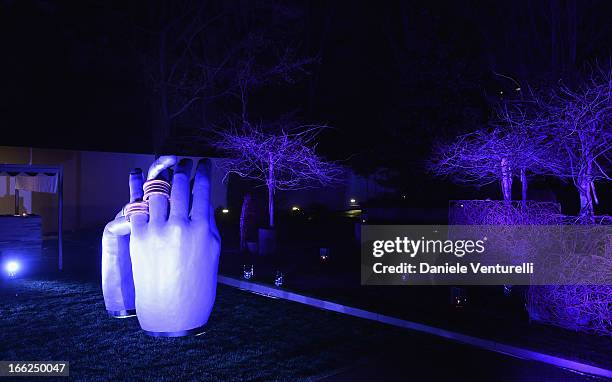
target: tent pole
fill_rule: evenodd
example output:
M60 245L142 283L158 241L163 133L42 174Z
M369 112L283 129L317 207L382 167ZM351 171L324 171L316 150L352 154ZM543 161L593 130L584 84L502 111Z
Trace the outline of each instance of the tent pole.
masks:
M58 250L59 254L58 259L58 266L60 271L63 270L63 168L60 164L58 171Z

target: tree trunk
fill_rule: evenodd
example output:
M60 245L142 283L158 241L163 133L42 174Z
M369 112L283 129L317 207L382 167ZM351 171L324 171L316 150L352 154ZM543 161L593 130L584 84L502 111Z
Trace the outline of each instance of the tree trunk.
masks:
M584 142L582 146L584 154L583 159L584 164L579 171L576 181L576 186L577 186L580 198L580 216L589 222L594 222L594 211L593 196L595 192L593 181L593 164L594 160L590 154L592 152L591 148L592 146L590 141L587 137L581 136L581 141Z
M269 164L269 173L267 185L268 187L268 198L269 220L269 227L272 228L274 227L274 196L275 182L274 169L274 165L272 161L272 156L270 153Z
M274 191L273 187L268 186L268 199L269 219L269 227L272 228L274 227Z
M267 181L268 191L268 201L269 223L269 228L259 228L259 235L258 250L260 255L268 255L276 253L276 234L274 228L274 196L275 184L273 164L270 161L269 178Z
M512 174L511 169L506 158L501 159L501 171L502 173L501 182L503 197L505 203L510 204L512 197Z
M169 135L170 135L171 123L167 116L160 112L160 114L156 131L154 131L154 150L156 155L161 155L165 150Z
M589 220L593 218L594 214L594 210L592 198L591 187L592 183L587 175L579 175L577 182L577 186L580 198L580 216Z
M594 205L599 205L599 201L597 195L594 182L592 180L591 183L592 198Z
M522 207L526 209L527 195L527 191L528 187L526 174L526 170L525 168L521 168L521 186L522 190L521 195L522 199Z

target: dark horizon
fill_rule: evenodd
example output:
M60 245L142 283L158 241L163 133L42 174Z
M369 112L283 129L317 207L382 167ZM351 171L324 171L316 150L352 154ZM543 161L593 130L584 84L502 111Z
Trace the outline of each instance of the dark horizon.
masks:
M404 108L420 113L427 122L439 122L433 129L460 129L473 120L486 121L489 98L515 87L510 77L525 85L537 86L544 82L572 81L576 71L609 59L612 40L612 29L605 19L612 7L605 0L580 3L565 1L531 5L527 2L485 2L473 7L457 3L415 4L408 2L389 2L383 7L372 7L368 2L319 4L314 2L290 2L286 7L303 21L290 42L303 57L314 57L317 62L307 68L308 73L291 85L264 88L255 109L274 109L266 103L287 98L273 113L285 113L299 107L303 121L327 123L339 133L330 142L339 139L355 144L354 132L384 129L389 119L401 116ZM112 135L121 131L147 132L151 109L147 104L151 96L138 55L150 48L144 45L143 30L151 11L133 4L99 2L73 3L46 1L19 2L5 1L2 5L2 29L5 49L2 121L12 134L7 143L24 144L38 139L24 130L36 128L42 146L72 148L81 145L97 149L126 149L133 146L113 139ZM395 122L400 135L416 134L418 119L409 115ZM455 113L459 106L474 109L471 116L454 115L441 125L434 114L441 112ZM103 132L89 131L89 126L110 131L107 138ZM138 151L155 149L144 144L133 148ZM356 148L372 147L370 142ZM443 85L451 88L440 94Z
M430 3L392 1L376 8L366 1L322 3L303 1L284 3L264 1L245 4L233 2L156 2L156 6L117 2L60 3L51 1L3 2L0 23L6 52L2 65L5 80L0 95L4 145L141 153L170 153L207 156L217 154L210 144L210 129L226 129L239 110L234 89L223 83L229 96L191 105L187 113L171 121L168 136L158 139L159 118L158 89L150 83L151 58L158 48L157 33L175 16L187 23L192 15L179 13L185 9L201 10L204 20L212 19L210 36L220 32L228 37L207 42L215 59L222 57L235 44L240 45L250 33L265 41L254 62L263 67L286 47L292 48L294 59L311 59L290 81L275 78L260 85L250 94L250 117L256 122L273 120L289 113L302 123L323 123L330 127L322 136L317 150L329 159L342 160L358 173L367 175L383 168L390 184L415 196L428 194L442 201L448 198L439 181L428 178L423 164L431 155L432 144L487 124L493 113L493 105L504 97L518 98L528 87L539 88L562 81L571 84L595 66L609 63L612 43L612 27L607 20L612 4L604 1L575 2L570 0L539 2ZM488 188L477 192L484 198L495 196ZM416 176L425 180L416 189L410 180ZM567 186L552 184L559 194L567 193ZM168 60L176 57L178 51L169 51ZM465 189L454 187L454 192L466 194ZM215 25L216 16L224 22Z

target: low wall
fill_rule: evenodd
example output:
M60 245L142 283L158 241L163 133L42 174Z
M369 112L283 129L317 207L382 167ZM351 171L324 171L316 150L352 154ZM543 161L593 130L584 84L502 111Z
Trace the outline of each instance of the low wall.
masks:
M99 229L112 219L115 215L129 199L129 189L128 182L130 170L137 167L141 168L146 172L149 166L155 159L154 155L141 154L62 150L32 149L25 147L12 147L0 146L0 163L13 164L62 165L64 173L63 187L64 191L63 227L66 232L82 229ZM20 191L20 204L22 212L33 213L42 216L42 230L44 234L57 233L57 211L58 195L54 194ZM227 185L222 182L223 175L217 164L222 159L212 158L213 163L211 189L211 200L215 208L227 206ZM0 214L12 214L14 210L14 183L9 176L0 176ZM200 157L191 157L197 162Z

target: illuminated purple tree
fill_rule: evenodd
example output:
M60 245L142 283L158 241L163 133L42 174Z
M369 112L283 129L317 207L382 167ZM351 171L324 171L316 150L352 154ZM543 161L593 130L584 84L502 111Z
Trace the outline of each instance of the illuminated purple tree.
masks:
M526 206L528 183L527 177L529 173L537 175L546 175L555 174L562 170L563 164L556 145L550 134L555 123L545 114L541 111L537 104L531 100L504 100L496 109L497 118L494 122L503 133L506 144L504 147L510 155L513 174L520 177L521 187L521 199L524 207Z
M610 170L612 166L612 159L610 155L612 132L610 126L612 122L612 70L600 72L576 90L562 84L553 92L553 96L549 100L539 103L554 123L552 137L558 149L559 154L563 161L563 166L555 172L556 176L572 180L579 194L580 200L580 216L590 220L594 215L594 204L598 204L598 200L595 185L597 181L611 181Z
M483 130L478 131L460 136L453 142L436 146L433 157L429 164L429 168L435 175L448 177L459 183L472 184L482 186L496 182L500 182L504 201L511 201L511 191L515 158L515 141L512 136L504 134L499 128L489 131Z
M430 170L436 175L449 177L456 182L481 186L496 182L500 183L504 201L509 203L512 199L511 191L514 177L520 177L522 188L521 194L524 207L526 206L528 183L528 174L544 175L557 173L562 170L562 162L550 134L553 124L547 116L541 112L534 101L504 100L496 107L496 116L490 123L489 127L467 134L459 136L456 140L450 143L436 146L430 165Z
M598 203L595 182L610 181L610 169L612 165L610 154L612 132L610 128L612 112L612 71L600 71L576 90L562 84L555 89L546 97L532 93L525 99L517 101L505 101L496 110L497 117L491 124L490 130L483 129L458 137L454 142L436 147L430 168L434 174L449 177L457 182L484 185L500 181L505 202L511 200L512 177L519 175L522 183L522 199L526 200L527 184L527 174L550 175L563 179L571 179L576 187L580 197L580 216L591 220L594 215L594 205Z
M315 151L316 146L315 139L324 127L319 125L307 125L291 128L287 125L283 126L278 133L270 133L265 131L260 127L253 126L247 123L239 130L235 129L219 132L220 138L216 146L229 154L232 158L224 162L223 166L228 175L234 173L242 177L258 181L268 188L269 227L274 227L274 194L276 190L296 190L337 184L341 179L343 174L342 167L336 163L323 160Z

